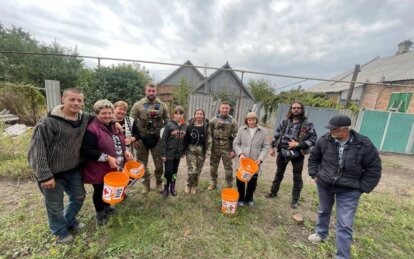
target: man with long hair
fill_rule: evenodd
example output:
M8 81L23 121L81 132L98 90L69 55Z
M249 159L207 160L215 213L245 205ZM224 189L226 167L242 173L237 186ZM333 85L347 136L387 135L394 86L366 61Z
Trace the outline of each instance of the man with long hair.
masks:
M293 188L292 193L291 208L297 208L300 196L301 190L303 187L302 173L304 161L304 156L310 152L310 148L314 145L317 139L317 135L314 126L305 115L305 110L303 104L297 101L296 101L291 104L290 108L281 124L278 127L272 141L272 148L270 151L270 156L275 156L275 148L277 149L278 153L276 160L277 170L270 192L265 196L268 198L272 198L276 197L280 187L288 163L291 162L293 167Z

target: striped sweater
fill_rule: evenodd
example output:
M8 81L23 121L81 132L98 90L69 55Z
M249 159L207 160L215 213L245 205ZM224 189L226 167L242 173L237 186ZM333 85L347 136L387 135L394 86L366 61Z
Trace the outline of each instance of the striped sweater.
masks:
M80 113L77 121L67 120L61 112L62 106L60 105L51 110L46 117L41 119L34 129L31 139L28 155L28 159L29 163L33 169L35 176L39 182L43 182L55 177L59 174L73 170L79 166L80 156L80 149L85 130L91 117L89 114Z

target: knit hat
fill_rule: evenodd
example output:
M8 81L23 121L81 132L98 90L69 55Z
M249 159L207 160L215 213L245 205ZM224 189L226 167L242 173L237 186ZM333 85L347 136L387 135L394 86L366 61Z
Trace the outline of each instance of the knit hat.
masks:
M330 129L336 129L342 127L347 127L351 126L351 120L348 116L344 115L338 115L333 117L329 120L329 124L325 126L325 128Z

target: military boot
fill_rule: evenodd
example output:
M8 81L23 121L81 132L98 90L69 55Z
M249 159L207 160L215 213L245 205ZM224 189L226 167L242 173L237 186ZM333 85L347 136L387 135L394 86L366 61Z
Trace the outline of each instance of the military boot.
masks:
M148 182L149 183L145 183L143 186L143 188L141 194L145 194L144 195L148 193L150 190L150 183Z
M217 184L212 182L210 185L209 187L208 185L208 190L215 190L217 188Z

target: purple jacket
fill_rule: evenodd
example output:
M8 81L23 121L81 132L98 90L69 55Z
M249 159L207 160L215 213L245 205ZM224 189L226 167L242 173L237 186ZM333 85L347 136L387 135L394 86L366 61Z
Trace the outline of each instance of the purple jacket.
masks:
M108 162L99 162L97 161L102 153L108 154L108 155L116 158L115 144L113 139L113 135L117 135L120 140L122 148L122 153L126 152L125 151L125 142L124 137L121 133L116 134L114 126L111 131L103 124L96 118L87 126L85 137L82 146L82 153L87 154L98 154L97 157L92 155L88 155L84 156L88 159L86 166L81 170L83 181L84 183L95 184L103 183L103 179L105 175L109 172L117 170L110 167Z

